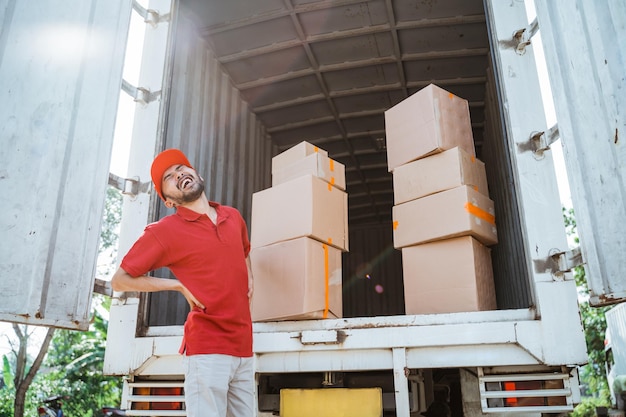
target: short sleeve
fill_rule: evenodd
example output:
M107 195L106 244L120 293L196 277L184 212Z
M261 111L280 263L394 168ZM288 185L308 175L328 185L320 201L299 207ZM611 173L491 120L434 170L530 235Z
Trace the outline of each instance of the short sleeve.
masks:
M124 257L121 264L121 268L134 277L142 276L153 270L157 269L166 265L166 250L162 244L150 230L147 228Z

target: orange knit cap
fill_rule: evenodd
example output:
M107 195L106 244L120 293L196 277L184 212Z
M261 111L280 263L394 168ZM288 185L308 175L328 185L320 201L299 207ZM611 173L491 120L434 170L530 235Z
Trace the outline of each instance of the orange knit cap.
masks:
M165 201L162 192L162 181L164 172L173 165L184 165L190 168L193 168L184 153L177 149L167 149L156 156L151 167L151 175L155 190L161 199Z

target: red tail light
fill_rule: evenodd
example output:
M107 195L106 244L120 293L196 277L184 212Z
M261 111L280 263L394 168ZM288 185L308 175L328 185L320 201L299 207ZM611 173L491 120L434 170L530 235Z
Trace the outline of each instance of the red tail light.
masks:
M133 396L145 397L146 402L143 399L133 402L132 407L133 410L184 410L184 402L183 397L184 393L182 387L158 387L142 386L140 387L133 387ZM169 397L171 398L158 398L160 397ZM180 399L171 397L181 397Z

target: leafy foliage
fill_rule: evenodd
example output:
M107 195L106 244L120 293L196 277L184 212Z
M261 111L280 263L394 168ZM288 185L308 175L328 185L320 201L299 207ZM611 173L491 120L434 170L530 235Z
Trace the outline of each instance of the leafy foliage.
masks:
M122 214L122 195L119 190L112 187L107 188L106 196L102 227L100 237L100 242L99 251L104 252L105 250L117 247L119 232L119 226Z
M60 395L64 397L63 405L65 414L69 416L91 416L98 415L100 409L104 406L110 406L119 404L121 395L121 379L117 377L110 377L102 375L102 368L106 342L107 320L99 313L99 309L95 309L90 329L85 332L66 330L58 330L55 335L45 364L50 371L37 381L37 389L45 397ZM99 296L94 299L95 303L109 304L111 300L106 300Z
M11 366L7 356L3 354L2 361L2 380L0 386L0 417L9 417L13 416L13 399L15 395L15 388L13 382L13 376Z

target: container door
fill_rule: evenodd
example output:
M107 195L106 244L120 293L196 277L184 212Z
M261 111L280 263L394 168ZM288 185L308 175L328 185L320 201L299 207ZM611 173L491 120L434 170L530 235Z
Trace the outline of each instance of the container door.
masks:
M107 184L116 113L121 84L124 55L132 4L131 0L64 0L9 0L0 3L0 136L0 193L3 199L3 214L0 218L0 320L20 323L86 330L88 323L105 191Z
M602 1L536 0L537 17L544 46L549 76L554 96L558 126L563 145L575 214L592 305L610 304L626 299L626 143L626 84L625 80L626 54L626 2L619 0Z

